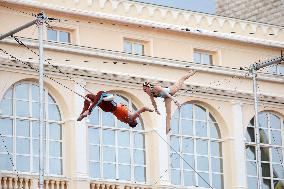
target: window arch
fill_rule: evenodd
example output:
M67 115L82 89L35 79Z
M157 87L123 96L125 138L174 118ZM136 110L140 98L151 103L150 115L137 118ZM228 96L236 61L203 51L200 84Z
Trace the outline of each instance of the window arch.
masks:
M259 112L259 123L260 145L262 176L263 182L262 184L263 188L276 189L280 188L284 188L284 178L283 155L283 147L282 143L283 127L283 119L271 112ZM249 123L247 128L246 137L246 152L247 180L248 188L257 188L257 179L256 146L256 138L254 124L254 118L252 118Z
M128 125L117 120L113 114L106 112L104 112L100 109L96 107L93 111L91 116L87 122L88 126L89 156L89 174L91 178L100 178L113 180L115 179L127 181L144 183L146 180L145 143L145 135L142 120L138 120L138 125L132 129ZM129 110L133 111L137 110L131 99L117 94L115 94L115 102L124 104L128 106Z
M222 143L218 124L210 112L205 108L199 105L187 103L182 106L181 109L176 111L173 116L171 122L171 128L170 141L171 145L176 151L182 155L186 162L182 160L178 154L174 150L170 149L171 183L175 185L204 187L205 188L210 188L207 183L202 179L204 179L212 186L217 189L223 189L223 168L222 147ZM198 174L194 172L192 168L198 172Z
M39 165L39 88L37 84L29 82L22 82L12 85L6 92L0 104L0 131L1 135L0 152L0 170L12 172L15 171L26 173L37 173ZM62 124L60 112L58 106L52 96L49 94L47 88L44 91L44 131L45 135L44 142L45 170L48 175L62 175ZM13 169L12 165L12 161L15 166Z

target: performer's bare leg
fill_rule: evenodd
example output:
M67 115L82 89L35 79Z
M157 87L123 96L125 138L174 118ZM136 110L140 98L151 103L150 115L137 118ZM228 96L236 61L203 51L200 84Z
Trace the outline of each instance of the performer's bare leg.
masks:
M171 101L173 101L169 98L165 98L166 115L166 133L168 134L171 129L170 122L171 124Z
M154 110L147 107L142 107L140 108L136 111L132 113L129 114L129 118L132 120L136 120L136 118L140 116L140 114L147 111L151 112L155 111Z
M174 95L177 91L181 89L183 84L184 84L184 81L188 79L190 77L196 73L196 72L195 70L191 70L190 72L178 80L174 85L170 87L171 91L171 95Z

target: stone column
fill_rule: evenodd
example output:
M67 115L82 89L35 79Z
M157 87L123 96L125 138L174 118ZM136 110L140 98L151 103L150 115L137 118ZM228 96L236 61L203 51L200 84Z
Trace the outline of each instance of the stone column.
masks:
M234 172L233 173L233 188L236 189L245 189L247 184L246 183L246 166L245 137L244 132L245 134L245 129L243 121L242 102L240 101L233 101L232 106L232 112L233 118L232 122L233 134L233 149L232 151Z

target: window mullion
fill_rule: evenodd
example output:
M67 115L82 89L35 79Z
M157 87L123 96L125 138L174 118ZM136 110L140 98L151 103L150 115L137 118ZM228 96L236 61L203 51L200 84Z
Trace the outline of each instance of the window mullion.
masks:
M99 123L100 127L99 128L100 138L99 142L100 154L100 163L99 161L100 167L100 178L103 178L103 170L104 172L103 167L103 150L102 137L103 133L102 122L102 111L99 109L98 108L99 114Z
M16 97L15 92L15 84L13 87L12 97L13 109L12 113L13 111L13 118L12 123L13 131L12 135L13 141L12 147L13 146L12 162L10 163L13 163L12 168L12 172L13 174L16 169L17 169L16 164L16 136L17 138L16 133L16 124L15 126L16 120L16 100L15 95ZM14 164L14 168L13 166ZM8 155L9 157L9 154Z

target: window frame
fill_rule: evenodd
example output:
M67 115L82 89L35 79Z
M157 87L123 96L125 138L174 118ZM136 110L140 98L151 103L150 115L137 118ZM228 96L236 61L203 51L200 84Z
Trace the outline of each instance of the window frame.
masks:
M114 126L110 127L103 125L103 116L104 112L96 107L93 112L96 112L96 115L98 115L98 124L92 124L88 119L86 123L89 129L98 129L100 139L99 140L99 144L90 144L89 135L88 136L88 154L87 152L88 160L88 174L91 179L101 179L105 180L114 181L120 180L124 182L135 183L145 184L147 181L147 173L146 167L147 163L146 158L146 132L143 126L143 121L144 120L140 119L141 129L130 128L127 124L126 128L118 126L118 123L122 123L114 117ZM114 162L107 162L115 165L115 179L104 178L104 172L103 167L105 162L103 156L104 150L103 152L104 147L111 147L115 149L115 157L116 157ZM130 164L124 163L118 161L119 156L118 149L129 149L130 155ZM103 131L114 131L115 140L113 145L105 145L103 142ZM119 177L119 166L121 165L130 166L130 180L124 180ZM125 132L129 132L129 146L125 147L126 146L120 146L118 142L118 136L119 132ZM144 165L139 164L135 164L134 159L134 150L144 151ZM90 159L90 145L99 147L99 161L93 160ZM135 167L144 167L144 181L139 181L135 179ZM100 168L100 172L98 177L93 177L91 174L90 163L99 163ZM135 147L134 141L136 134L143 135L144 141L143 139L143 144L144 148ZM120 97L128 99L128 107L130 111L133 111L133 108L136 108L131 98L121 94L115 93Z
M146 42L138 40L131 39L125 38L123 40L123 52L128 54L137 55L144 56L146 51L145 49L146 45ZM134 45L140 45L142 46L142 50L141 54L137 53L135 53L135 50ZM131 46L131 52L126 51L125 47L126 43L129 43Z
M39 123L39 118L33 117L32 113L33 113L32 107L34 102L39 102L38 100L34 100L32 96L32 85L39 87L36 83L30 82L20 82L14 84L6 91L0 102L1 104L4 99L8 99L12 101L12 115L8 115L0 114L0 119L8 120L12 120L12 135L8 137L12 137L12 152L10 153L12 156L13 164L15 168L11 170L0 170L1 171L14 174L18 172L33 175L37 175L38 173L34 167L34 158L39 158L39 153L37 156L33 149L35 144L33 140L38 140L39 143L39 138L33 137L33 125L35 122ZM59 106L51 95L45 87L44 92L44 113L45 111L44 118L44 130L45 134L44 141L44 146L45 150L44 153L47 157L44 162L45 166L46 175L51 176L56 176L56 177L64 175L63 160L64 159L63 142L64 130L62 126L65 123L62 120L62 115ZM16 101L23 101L22 99L16 98L16 87L23 84L28 85L28 99L25 99L24 101L28 102L29 116L21 116L17 115L16 108ZM17 142L17 138L24 138L29 140L29 153L27 154L16 153ZM29 128L29 137L17 136L17 121L27 121ZM17 167L17 156L29 156L29 171L19 171ZM50 138L49 128L51 124L57 124L60 126L61 134L61 140L55 140ZM56 142L60 142L61 146L60 147L61 153L61 157L54 157L50 156L49 147L52 141ZM53 158L60 160L61 164L61 174L54 174L50 173L50 166L49 161ZM57 106L60 118L60 120L53 120L49 119L48 105L53 104ZM5 98L5 94L9 91L12 91L11 98ZM5 148L0 154L8 155ZM3 142L2 139L8 135L1 135L1 143ZM52 97L53 103L49 102L49 97ZM11 163L10 159L8 163Z
M214 65L214 54L213 52L198 50L194 50L193 53L193 61L195 64L210 65ZM205 63L204 62L204 56L207 55L209 56L209 64ZM195 56L196 54L200 54L200 62L196 62L195 60Z
M197 103L186 103L182 105L192 105L192 118L185 117L181 117L181 113L177 110L178 115L177 120L178 118L178 124L179 130L177 134L172 133L168 136L168 140L171 145L171 137L175 137L178 138L178 142L180 151L179 154L184 155L188 155L192 156L194 163L194 170L190 169L184 169L184 164L186 164L183 159L179 157L179 162L180 168L174 168L171 166L172 162L172 154L177 154L173 150L172 152L170 146L168 149L169 153L168 155L169 159L168 163L168 168L170 173L169 175L170 183L175 186L182 187L197 187L195 186L201 187L208 188L203 186L198 186L198 183L201 179L199 175L197 175L195 171L202 174L203 173L208 174L209 183L212 187L213 183L213 179L212 178L213 174L217 174L221 176L223 182L221 183L224 189L224 157L223 148L224 150L223 144L224 140L222 139L221 134L218 123L208 109L201 105ZM195 122L205 121L196 119L195 118L195 112L194 107L196 106L200 107L206 110L206 118L207 136L205 137L196 135L196 127ZM181 120L192 120L192 129L193 135L186 135L182 134L181 124ZM198 157L208 157L208 171L198 170ZM197 153L197 144L198 140L206 141L207 145L207 155ZM210 114L214 118L213 125L217 124L219 133L219 138L211 138L210 134L212 125L211 127ZM193 144L193 153L182 152L184 145L182 141L185 138L191 140ZM212 169L212 158L219 159L221 160L221 172L214 172ZM220 144L221 150L221 156L216 156L212 154L211 145L212 142ZM193 173L194 185L185 185L185 181L184 174L185 171ZM174 184L172 181L172 170L179 170L180 176L180 181L179 179L180 184ZM171 119L174 119L174 113Z
M71 31L67 29L61 28L56 28L58 27L50 29L48 28L46 31L46 37L47 41L54 42L69 44L71 44L73 42L72 39L72 31ZM64 32L68 34L68 37L69 41L68 42L62 41L60 39L60 32ZM49 34L48 32L50 31L55 31L56 33L56 40L53 40L48 38Z

